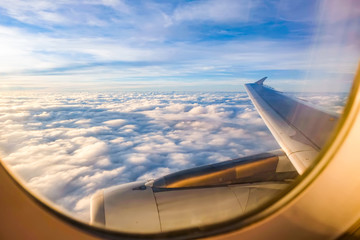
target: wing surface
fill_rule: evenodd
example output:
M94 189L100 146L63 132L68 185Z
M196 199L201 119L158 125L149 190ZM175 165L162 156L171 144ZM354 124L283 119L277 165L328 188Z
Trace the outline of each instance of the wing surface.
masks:
M264 85L265 77L254 83L245 84L246 91L267 126L294 166L301 175L313 161L328 139L338 120L338 116L331 114L319 109L307 102L291 97Z

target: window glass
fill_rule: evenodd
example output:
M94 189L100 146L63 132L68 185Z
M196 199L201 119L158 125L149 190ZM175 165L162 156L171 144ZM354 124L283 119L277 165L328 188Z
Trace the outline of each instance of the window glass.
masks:
M285 147L268 128L258 108L244 88L244 84L253 83L267 75L263 86L275 89L310 108L315 108L329 115L334 126L341 115L350 90L359 59L360 17L360 1L305 1L301 0L259 1L156 1L64 1L17 0L0 2L1 79L0 84L0 160L20 177L25 185L77 219L110 229L135 233L152 233L202 227L236 218L255 209L277 195L311 164L315 157L301 156L310 162L300 171L281 149ZM285 121L300 131L312 131L304 120L296 122L295 113L285 116ZM273 108L278 113L286 110L278 101ZM125 222L118 217L118 213L128 217ZM319 152L325 142L314 148ZM138 227L136 216L143 220ZM104 205L113 210L105 212ZM329 137L333 127L328 127Z

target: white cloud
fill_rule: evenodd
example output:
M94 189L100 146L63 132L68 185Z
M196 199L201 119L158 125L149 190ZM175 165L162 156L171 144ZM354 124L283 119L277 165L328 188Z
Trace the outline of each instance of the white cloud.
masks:
M0 156L31 188L78 217L88 221L89 215L89 198L100 189L136 180L145 180L162 176L172 172L193 167L222 161L279 148L276 143L244 93L147 93L126 92L120 93L43 94L44 95L23 94L21 98L16 95L4 95L0 102L0 112L3 121L0 121ZM307 94L306 99L317 105L325 102L328 109L339 110L344 103L345 95L330 94L326 95Z
M126 120L122 119L116 119L115 120L111 120L104 122L106 125L113 127L117 127L122 126L126 123Z
M123 1L117 0L104 0L94 1L82 0L77 2L66 0L58 1L36 0L4 0L0 2L0 8L4 9L7 15L24 23L38 25L44 27L49 27L55 25L60 25L64 26L77 25L102 26L107 25L107 21L101 19L101 11L96 11L96 7L103 6L111 7L122 13L130 14L130 9Z
M141 93L120 93L44 94L40 95L24 94L20 98L16 95L3 95L0 101L0 110L2 121L0 121L0 154L3 160L35 190L65 209L84 219L88 219L89 203L90 196L100 189L132 181L159 177L168 173L188 168L235 158L249 154L274 149L278 147L257 114L244 93Z
M254 1L239 1L225 0L221 1L211 0L204 0L202 1L196 1L184 4L179 7L175 10L174 17L175 21L204 21L227 22L245 22L249 20L250 12L254 6L256 2Z

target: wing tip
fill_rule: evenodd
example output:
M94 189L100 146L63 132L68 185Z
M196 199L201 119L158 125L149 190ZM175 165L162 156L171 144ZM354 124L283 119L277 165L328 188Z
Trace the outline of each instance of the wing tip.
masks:
M259 85L263 85L264 81L268 78L266 77L265 77L261 79L255 82L255 83Z

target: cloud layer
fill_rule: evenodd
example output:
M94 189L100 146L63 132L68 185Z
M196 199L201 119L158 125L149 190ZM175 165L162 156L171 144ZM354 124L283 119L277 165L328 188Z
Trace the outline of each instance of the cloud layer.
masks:
M26 95L20 98L16 96L9 96L1 98L0 137L0 147L3 160L28 183L31 188L44 195L52 201L84 219L88 218L89 197L98 189L137 180L145 180L183 169L230 159L254 153L279 148L244 93L141 93L131 92L118 94L91 94L47 95L40 97L33 95Z
M245 93L185 93L125 92L123 93L88 93L56 94L25 94L21 97L9 94L2 97L0 101L0 151L2 159L34 190L81 219L89 220L89 197L99 189L133 181L154 178L176 171L206 164L214 163L279 148ZM323 107L336 109L342 107L345 96L307 94L306 99L313 103L323 103Z

